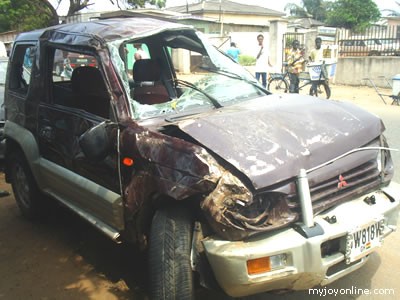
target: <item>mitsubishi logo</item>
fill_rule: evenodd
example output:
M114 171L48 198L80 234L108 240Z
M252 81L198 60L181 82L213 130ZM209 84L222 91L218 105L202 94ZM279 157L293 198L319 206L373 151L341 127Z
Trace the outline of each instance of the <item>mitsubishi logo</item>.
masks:
M337 188L340 189L347 186L348 185L346 181L345 182L345 178L341 175L339 175Z

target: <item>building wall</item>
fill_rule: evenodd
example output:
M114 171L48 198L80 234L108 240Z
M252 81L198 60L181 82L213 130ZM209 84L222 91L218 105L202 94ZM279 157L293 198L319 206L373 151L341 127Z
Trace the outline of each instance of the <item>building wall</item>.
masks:
M377 86L382 87L388 87L387 82L383 79L386 78L391 82L391 80L395 75L400 73L398 66L400 65L400 57L388 57L390 56L382 57L377 56L375 57L372 56L368 57L347 57L339 58L338 60L336 72L335 83L338 84L354 85L356 86L366 84L369 82L364 79L368 78L372 79Z
M400 26L400 17L391 17L393 18L388 18L387 21L387 25L390 26Z

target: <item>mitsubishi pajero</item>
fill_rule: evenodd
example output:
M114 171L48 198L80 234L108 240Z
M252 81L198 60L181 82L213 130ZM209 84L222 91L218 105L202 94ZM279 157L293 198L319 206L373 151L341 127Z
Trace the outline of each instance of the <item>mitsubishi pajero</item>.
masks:
M270 291L307 289L319 285L326 285L362 266L368 257L398 225L400 186L391 181L394 171L389 148L383 134L385 127L378 117L351 104L295 94L274 95L266 90L244 69L209 43L204 35L185 25L148 18L99 20L75 24L67 24L19 34L12 48L5 88L6 179L12 186L18 206L25 217L34 218L46 212L46 198L62 203L116 242L129 242L148 252L151 299L193 299L195 283L211 287L215 282L230 296L237 297ZM92 65L77 66L68 77L55 72L56 54L60 51L82 55L93 61ZM136 44L141 44L147 58L135 60Z

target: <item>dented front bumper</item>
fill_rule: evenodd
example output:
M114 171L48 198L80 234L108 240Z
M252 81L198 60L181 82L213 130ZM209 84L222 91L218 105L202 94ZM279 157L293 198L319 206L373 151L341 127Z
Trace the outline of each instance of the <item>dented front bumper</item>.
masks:
M357 250L362 252L351 263L349 257L349 250L352 246L350 237L356 237L359 232L366 234L364 241L368 241L368 234L375 236L380 232L380 238L385 238L396 229L399 215L400 203L400 185L392 182L389 186L337 206L313 218L314 223L320 228L309 236L294 227L263 234L244 241L228 241L209 236L202 242L209 262L219 284L227 294L236 297L249 295L274 290L301 290L310 288L319 284L326 285L357 269L367 261L368 254L377 248L368 249L368 242L364 248L358 240ZM258 272L249 271L249 262L255 262L261 265ZM366 225L376 223L370 231L366 230ZM263 261L270 266L262 266ZM366 201L371 198L375 201ZM363 239L362 234L358 238Z

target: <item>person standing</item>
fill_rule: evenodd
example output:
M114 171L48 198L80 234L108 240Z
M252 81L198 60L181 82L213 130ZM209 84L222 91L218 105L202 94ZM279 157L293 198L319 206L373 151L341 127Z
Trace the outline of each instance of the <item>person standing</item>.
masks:
M234 61L239 62L239 60L240 50L239 50L234 42L231 42L230 46L226 53L226 54L230 56Z
M328 80L328 72L324 63L324 58L322 46L322 39L318 36L315 40L315 48L311 51L310 56L310 61L314 63L321 64L321 74L322 72L321 80L327 82ZM316 81L312 81L312 88L314 95L316 94L318 82Z
M323 49L321 48L322 44L322 39L319 37L318 36L315 40L315 48L311 51L310 56L311 63L312 62L322 62L323 60Z
M264 37L261 33L257 37L258 44L256 58L255 72L255 76L258 82L261 79L262 86L265 88L267 87L267 77L268 67L271 66L269 59L268 50L264 45Z
M303 56L303 52L299 48L300 44L298 40L294 40L292 43L292 47L289 53L287 58L289 77L290 82L289 91L291 93L299 93L299 76L300 72L302 72L305 60Z
M134 46L136 49L135 54L134 52L134 57L135 61L138 60L142 59L146 59L150 58L146 51L144 49L143 51L142 44L140 43L135 43Z

